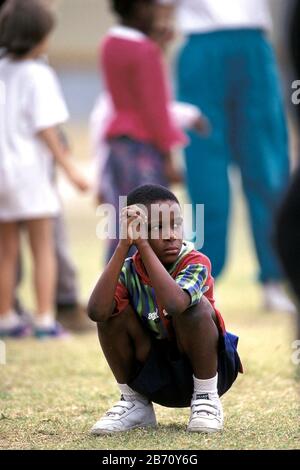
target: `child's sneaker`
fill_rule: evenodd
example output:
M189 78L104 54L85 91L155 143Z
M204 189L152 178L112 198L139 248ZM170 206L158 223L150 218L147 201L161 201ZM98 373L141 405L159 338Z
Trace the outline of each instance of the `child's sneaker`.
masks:
M290 314L295 314L297 311L295 304L291 300L285 292L281 284L274 282L269 282L264 285L263 290L263 305L265 310L273 312L284 312Z
M62 339L66 338L70 336L68 332L57 322L55 322L52 327L47 327L43 328L35 326L34 332L34 336L39 339Z
M20 324L14 327L6 329L0 328L0 338L14 338L18 339L19 338L23 338L28 336L31 335L32 331L31 326L28 324L24 323L20 323Z
M95 423L90 432L95 435L106 434L125 431L136 428L143 427L155 427L157 426L155 414L153 406L151 402L141 401L133 398L132 401L126 401L121 395L121 400L110 409L106 413L100 420Z
M211 399L208 393L198 394L194 394L191 404L191 413L189 423L187 429L188 432L196 432L211 433L216 432L222 430L223 426L223 411L221 402L218 396Z
M22 338L31 334L32 328L31 330L30 319L25 319L18 315L13 309L4 314L0 316L0 338Z

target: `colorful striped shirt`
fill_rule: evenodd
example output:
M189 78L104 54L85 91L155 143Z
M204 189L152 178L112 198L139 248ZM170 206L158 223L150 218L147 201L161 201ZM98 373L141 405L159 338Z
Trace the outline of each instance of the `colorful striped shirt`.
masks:
M124 309L130 304L141 319L142 323L148 328L157 339L161 339L173 336L172 324L170 317L164 308L158 301L142 261L140 254L137 252L134 256L126 259L124 263L114 297L116 304L114 315L121 314ZM205 295L215 310L220 330L225 331L224 321L216 308L213 293L214 281L211 275L211 265L209 259L201 253L195 250L193 244L188 242L183 242L182 249L178 258L168 271L182 289L189 293L191 299L190 306L197 304L201 299L202 295Z

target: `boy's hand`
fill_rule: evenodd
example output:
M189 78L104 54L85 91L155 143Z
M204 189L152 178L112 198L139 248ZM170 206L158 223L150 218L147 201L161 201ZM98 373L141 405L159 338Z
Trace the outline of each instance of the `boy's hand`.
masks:
M131 205L133 206L128 206L122 209L121 216L121 231L120 244L125 243L129 247L134 244L137 246L143 241L147 241L147 224L148 220L147 215L140 207L136 205Z

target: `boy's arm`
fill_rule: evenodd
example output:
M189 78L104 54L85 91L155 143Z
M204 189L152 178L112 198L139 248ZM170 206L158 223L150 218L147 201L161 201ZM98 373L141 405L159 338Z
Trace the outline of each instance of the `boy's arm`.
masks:
M88 314L91 319L96 322L102 322L107 320L111 316L115 309L115 301L114 299L120 275L123 265L128 253L129 249L133 242L130 230L130 225L137 217L135 216L127 217L126 207L122 212L121 217L121 238L117 247L111 259L99 279L93 291L88 304ZM125 239L122 235L125 233Z
M99 279L95 287L89 300L87 309L89 317L96 322L102 322L107 320L112 314L115 308L115 303L114 298L121 271L128 252L129 246L119 243L111 259Z
M151 247L147 240L141 239L135 242L150 279L158 300L164 307L170 316L175 314L184 312L190 305L191 301L190 295L180 287L168 272L158 258Z

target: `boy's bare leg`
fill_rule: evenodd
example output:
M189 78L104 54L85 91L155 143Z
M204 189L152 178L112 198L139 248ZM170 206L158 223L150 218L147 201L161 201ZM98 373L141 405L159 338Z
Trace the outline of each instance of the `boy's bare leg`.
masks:
M195 376L200 379L208 379L215 376L217 372L217 350L219 333L214 319L215 314L211 305L207 299L203 296L200 302L196 305L173 317L173 323L176 334L177 342L180 352L184 353L190 360Z
M218 377L217 373L218 361L218 357L217 353L219 333L215 321L215 314L208 300L203 296L199 304L188 309L184 312L173 317L174 326L179 350L189 358L193 369L194 391L191 402L191 413L189 423L187 429L190 432L215 432L221 430L223 426L223 412L217 389Z
M116 379L119 384L127 384L132 378L136 361L143 363L146 362L151 346L151 341L130 305L122 313L117 316L111 318L105 322L97 323L99 340L104 354L109 365Z
M136 360L142 363L146 362L151 346L150 338L144 330L137 316L129 305L120 315L113 317L106 321L97 324L98 328L98 334L101 346L107 361L118 383L122 397L122 399L113 406L91 429L91 433L96 435L124 431L135 428L140 427L156 426L156 418L152 403L145 397L134 391L127 385L133 377L135 370Z

